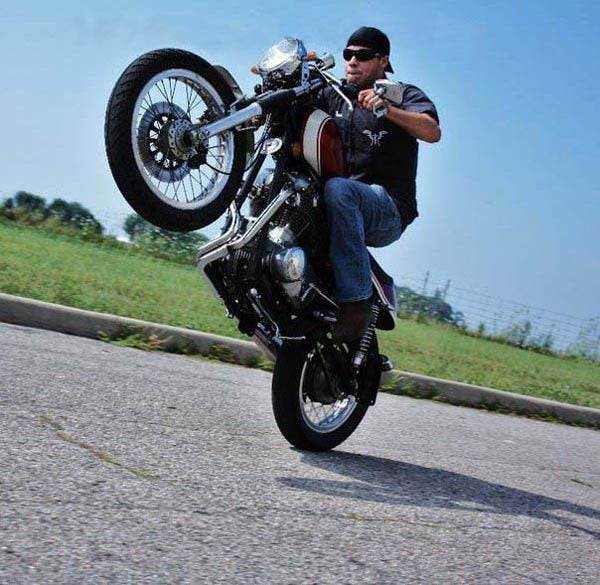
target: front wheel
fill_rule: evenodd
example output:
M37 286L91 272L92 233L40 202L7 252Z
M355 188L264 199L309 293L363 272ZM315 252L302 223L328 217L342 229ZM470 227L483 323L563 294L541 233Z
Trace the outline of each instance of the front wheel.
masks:
M348 349L344 346L314 342L305 344L285 343L279 351L273 374L272 389L272 406L277 425L286 439L297 448L313 451L322 451L332 449L349 437L361 421L368 407L368 401L357 400L357 396L374 395L380 382L379 355L375 337L358 380L358 387L352 388L350 382Z
M181 138L191 125L210 122L223 116L234 99L233 91L215 67L197 55L177 49L162 49L142 55L127 68L116 83L107 107L105 122L105 142L108 161L117 186L129 203L144 219L162 228L175 231L189 231L206 226L220 216L232 201L242 180L246 158L246 136L235 130L226 131L194 147Z

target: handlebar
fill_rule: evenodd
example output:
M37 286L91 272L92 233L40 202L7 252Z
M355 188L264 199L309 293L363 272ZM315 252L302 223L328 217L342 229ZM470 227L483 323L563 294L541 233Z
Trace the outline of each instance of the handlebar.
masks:
M192 144L196 144L216 135L231 129L265 113L270 113L277 110L286 108L296 99L302 96L310 94L322 88L326 82L322 79L314 79L306 83L291 89L283 89L258 96L247 106L211 123L205 125L201 124L190 125L186 132L186 137Z

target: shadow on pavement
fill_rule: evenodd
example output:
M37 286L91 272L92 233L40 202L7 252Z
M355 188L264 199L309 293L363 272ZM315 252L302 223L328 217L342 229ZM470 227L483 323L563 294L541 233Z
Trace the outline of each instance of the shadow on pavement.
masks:
M516 516L526 516L548 521L586 533L600 540L600 532L572 524L572 519L559 514L572 514L600 521L600 510L571 503L496 484L445 470L424 467L395 460L337 451L324 454L302 453L304 463L348 477L349 481L290 477L281 477L277 479L283 485L300 490L338 497L377 502L401 506L412 506L483 512Z

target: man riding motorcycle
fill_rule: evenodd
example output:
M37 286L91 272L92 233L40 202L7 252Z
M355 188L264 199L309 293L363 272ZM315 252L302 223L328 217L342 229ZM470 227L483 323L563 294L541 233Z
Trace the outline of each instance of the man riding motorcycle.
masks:
M390 45L388 37L376 27L361 27L349 37L344 53L346 82L342 88L355 107L352 111L339 94L327 87L317 97L315 105L326 111L333 117L342 137L348 177L330 179L324 186L324 196L328 218L330 241L329 252L335 279L335 298L341 305L340 318L334 329L334 339L347 342L361 337L369 323L372 288L367 246L382 247L396 241L417 215L415 184L418 152L417 138L432 143L440 140L439 118L434 103L417 86L402 84L402 102L389 103L374 87L376 81L386 77L386 72L394 73L389 61Z
M252 336L275 361L272 382L272 408L278 427L289 442L300 449L331 450L352 434L376 399L382 372L392 368L390 360L380 353L376 330L394 329L396 308L393 280L374 262L372 272L366 245L383 246L395 241L417 214L415 199L417 138L435 142L440 136L435 106L418 88L384 79L390 68L388 39L380 30L362 27L351 36L345 49L346 79L344 84L328 71L336 64L332 54L308 52L300 39L287 37L268 49L253 70L262 77L252 96L246 96L226 69L181 49L158 49L141 55L121 73L109 100L105 122L105 140L110 168L122 194L142 217L161 228L187 232L204 227L229 211L223 233L198 249L197 266L245 335ZM268 155L276 164L263 181L255 181ZM264 120L265 128L257 143L253 140L254 119Z

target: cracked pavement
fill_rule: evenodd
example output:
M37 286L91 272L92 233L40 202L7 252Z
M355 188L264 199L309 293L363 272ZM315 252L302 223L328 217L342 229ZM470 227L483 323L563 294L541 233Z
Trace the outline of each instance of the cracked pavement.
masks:
M332 453L308 454L289 448L275 426L270 407L270 373L168 354L149 353L46 331L0 324L1 361L0 366L0 584L42 583L193 583L336 583L597 583L600 545L600 432L383 394L353 436Z

